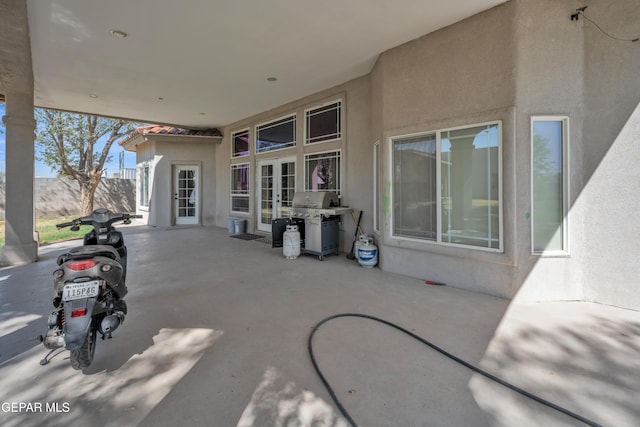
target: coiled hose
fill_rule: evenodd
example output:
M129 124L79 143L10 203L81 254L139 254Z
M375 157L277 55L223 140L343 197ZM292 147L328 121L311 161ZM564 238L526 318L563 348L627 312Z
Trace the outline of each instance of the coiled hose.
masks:
M369 315L358 313L342 313L330 316L322 320L313 327L308 339L308 352L313 365L317 373L333 400L340 410L342 414L352 427L357 427L357 424L345 408L322 373L316 361L312 344L314 335L321 326L329 321L337 318L348 317L362 318L372 320L387 325L408 335L472 371L533 400L575 419L589 426L596 427L601 427L603 426L587 418L533 394L485 371L448 352L425 339L389 321Z

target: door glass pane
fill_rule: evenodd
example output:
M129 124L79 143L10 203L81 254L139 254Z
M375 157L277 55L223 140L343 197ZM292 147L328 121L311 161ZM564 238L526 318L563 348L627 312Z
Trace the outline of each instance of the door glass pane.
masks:
M428 134L419 136L395 140L393 144L393 231L395 235L435 240L437 236L436 152L436 134Z
M281 180L280 178L281 186L280 190L281 194L281 207L292 207L292 201L295 191L295 162L286 162L281 164Z
M499 138L498 125L488 125L441 132L441 175L442 205L441 209L442 227L442 241L497 249L499 245Z
M196 199L197 195L196 193L195 170L179 170L178 175L178 189L177 187L178 198L177 202L178 206L178 211L177 213L179 217L195 217L196 213Z
M260 222L264 224L271 224L273 217L273 165L270 164L261 166L261 203Z
M533 219L533 253L555 250L563 250L563 218L564 214L563 203L564 199L563 152L563 120L540 121L535 120L532 126L532 153L533 161L532 165Z

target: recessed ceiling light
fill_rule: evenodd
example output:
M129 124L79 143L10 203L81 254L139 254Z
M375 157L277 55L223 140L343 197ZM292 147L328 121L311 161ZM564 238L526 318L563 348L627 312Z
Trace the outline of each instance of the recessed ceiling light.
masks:
M274 82L278 80L276 77L269 77L268 76L267 81L272 82Z
M123 38L129 37L128 36L128 35L125 31L114 29L112 29L111 32L112 35L116 37Z
M91 98L98 98L98 95L93 93L90 93L89 96Z

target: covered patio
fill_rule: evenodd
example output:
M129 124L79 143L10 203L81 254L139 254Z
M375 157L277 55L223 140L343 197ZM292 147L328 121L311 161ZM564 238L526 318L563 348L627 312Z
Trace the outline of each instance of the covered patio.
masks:
M640 313L586 302L517 303L448 286L427 286L423 280L362 267L343 256L330 256L322 263L310 255L287 261L280 250L258 241L246 241L228 237L226 229L215 227L154 228L135 225L124 229L129 249L129 315L111 341L99 341L93 365L81 373L71 369L66 350L54 356L47 366L38 365L46 351L34 338L45 332L51 297L51 276L57 255L77 241L40 248L40 262L0 270L0 375L2 379L0 424L4 426L67 426L74 425L163 426L185 425L246 426L348 425L314 371L306 347L311 328L326 317L339 313L356 312L386 319L513 384L602 425L633 426L640 424L640 383L636 380L640 365ZM353 420L364 426L574 426L582 423L485 379L388 326L360 318L338 318L326 323L315 333L314 352L319 366Z

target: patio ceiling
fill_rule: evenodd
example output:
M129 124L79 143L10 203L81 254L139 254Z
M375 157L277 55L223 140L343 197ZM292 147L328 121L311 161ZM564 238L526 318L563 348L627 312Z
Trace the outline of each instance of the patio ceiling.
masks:
M379 55L386 50L500 4L505 0L359 0L337 1L285 0L255 1L220 0L189 0L184 2L148 0L115 0L105 1L69 0L27 0L35 89L35 106L135 119L140 121L171 124L184 127L219 127L368 73Z

